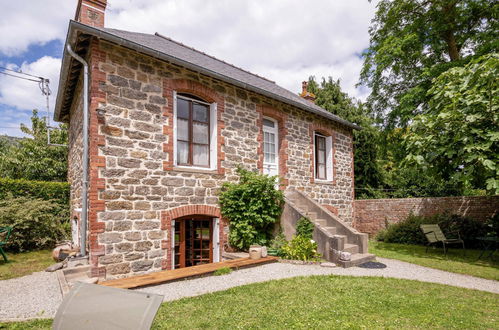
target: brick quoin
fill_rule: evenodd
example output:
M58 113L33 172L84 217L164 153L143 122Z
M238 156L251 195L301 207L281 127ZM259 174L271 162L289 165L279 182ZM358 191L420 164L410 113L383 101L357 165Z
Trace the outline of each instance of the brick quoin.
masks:
M220 248L220 256L222 253L224 244L227 240L224 234L223 226L228 222L224 220L221 215L220 208L214 206L204 205L185 205L167 210L161 211L161 229L168 232L167 239L162 241L161 244L162 249L165 250L166 257L162 262L162 269L173 269L173 262L171 254L171 244L172 220L174 220L185 216L202 215L221 219L220 220L219 228Z
M279 175L281 179L280 189L285 190L288 185L287 173L288 173L287 167L288 155L288 131L286 127L288 115L284 112L268 106L258 105L257 110L258 114L257 127L259 127L259 131L257 140L258 144L257 152L259 157L258 162L258 168L262 174L263 170L263 162L264 158L263 149L263 117L269 117L277 121L278 125L278 138L279 146L278 144L279 170Z
M217 170L218 174L225 174L225 169L221 166L221 162L225 159L225 155L221 148L224 144L224 138L221 133L225 126L222 117L224 110L224 98L212 89L195 81L186 79L165 79L163 83L163 97L167 99L167 105L164 109L164 114L168 119L167 124L163 128L163 133L169 137L167 142L164 143L162 150L168 154L168 160L164 162L163 168L166 172L174 169L173 161L174 157L173 152L174 152L173 129L174 125L173 120L174 108L173 92L191 94L199 97L210 103L217 103Z
M105 277L106 273L105 267L98 267L98 261L99 257L105 255L105 250L104 246L98 243L98 236L105 231L105 224L98 221L98 213L105 210L105 202L99 199L99 192L105 190L105 180L99 177L99 171L106 167L105 157L99 155L98 148L105 145L105 138L99 131L99 126L104 123L98 118L97 111L100 103L106 104L106 93L99 90L99 85L105 83L106 79L106 74L99 70L99 62L106 62L106 53L100 49L99 43L96 39L92 39L90 46L90 72L92 72L90 81L89 124L89 192L88 196L89 208L88 216L89 244L89 256L91 268L91 276L96 277Z

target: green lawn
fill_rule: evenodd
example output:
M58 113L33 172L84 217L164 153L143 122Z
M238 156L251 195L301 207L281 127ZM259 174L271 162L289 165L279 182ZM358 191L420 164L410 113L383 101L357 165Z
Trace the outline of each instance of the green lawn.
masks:
M224 329L245 328L254 329L258 328L273 329L306 328L437 328L486 329L499 328L499 302L498 295L490 293L436 284L390 278L331 276L297 277L296 278L253 284L192 298L186 298L172 302L162 304L153 325L153 329L186 329L201 328ZM20 323L7 323L2 326L6 329L37 329L50 328L51 320Z
M499 263L497 254L494 261L489 258L484 258L477 260L481 251L475 250L466 250L465 256L462 249L451 249L445 258L442 248L429 248L427 254L424 246L388 243L369 241L369 252L381 257L395 259L433 268L461 274L465 274L488 279L499 280Z
M31 274L33 272L41 271L43 270L52 264L55 263L51 255L51 250L42 250L38 251L33 251L15 254L6 252L9 262L5 263L2 257L0 255L0 280L4 280Z

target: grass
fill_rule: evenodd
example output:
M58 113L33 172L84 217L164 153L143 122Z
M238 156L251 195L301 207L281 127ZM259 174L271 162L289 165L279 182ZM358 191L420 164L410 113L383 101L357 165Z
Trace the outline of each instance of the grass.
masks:
M34 272L41 271L54 263L51 254L51 250L40 250L38 251L33 251L14 254L6 252L9 262L5 263L3 259L0 255L0 280L5 280L17 277L28 275Z
M287 279L253 284L191 298L187 298L162 304L154 321L152 329L188 329L208 328L213 329L256 328L273 329L306 328L436 328L486 329L499 328L499 301L497 294L436 284L388 278L331 276L313 276ZM51 320L39 320L28 322L0 324L0 329L48 329L51 325Z
M477 250L466 250L465 256L462 249L451 249L445 258L442 248L429 248L427 253L425 252L426 246L410 245L369 241L369 252L381 257L395 259L433 268L451 272L470 275L487 279L499 280L499 262L483 257L478 261L478 257L481 251Z
M229 267L222 267L224 268L217 269L213 274L214 276L218 276L230 274L232 271L233 270Z

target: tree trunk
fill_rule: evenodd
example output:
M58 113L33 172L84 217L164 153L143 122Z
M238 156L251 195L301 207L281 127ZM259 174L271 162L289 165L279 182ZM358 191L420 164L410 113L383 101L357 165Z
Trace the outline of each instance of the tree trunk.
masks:
M453 1L442 7L442 13L445 21L446 21L448 28L444 32L443 36L447 44L448 52L451 61L456 61L460 59L460 54L458 46L456 40L454 32L455 18L456 13L455 8L457 2Z

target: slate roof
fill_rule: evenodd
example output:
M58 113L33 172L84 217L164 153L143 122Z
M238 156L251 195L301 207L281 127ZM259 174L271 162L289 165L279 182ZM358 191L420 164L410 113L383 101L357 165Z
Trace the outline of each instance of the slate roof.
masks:
M107 28L98 28L71 21L66 42L70 42L78 32L88 33L109 41L114 42L161 59L162 58L202 73L222 80L235 85L270 97L343 124L352 128L359 129L359 127L337 116L292 92L278 85L272 81L244 70L221 60L159 34L147 34ZM54 118L59 120L63 111L64 103L60 94L64 92L63 83L65 62L69 65L68 55L65 51L63 61L59 90Z

